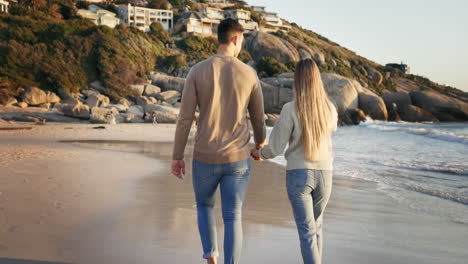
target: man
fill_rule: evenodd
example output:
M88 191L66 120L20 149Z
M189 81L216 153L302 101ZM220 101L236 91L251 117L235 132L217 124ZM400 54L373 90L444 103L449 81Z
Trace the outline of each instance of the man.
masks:
M184 151L191 126L195 116L196 107L199 106L199 114L192 166L192 178L197 207L198 225L203 248L203 256L209 264L216 264L218 254L216 228L214 212L215 193L219 184L221 193L223 222L225 226L224 247L224 257L225 263L239 263L242 241L241 213L251 167L249 144L250 135L247 114L249 112L253 130L255 143L259 149L264 144L266 133L265 127L263 97L261 87L256 73L253 69L236 58L240 52L242 47L244 29L236 20L226 19L221 22L218 28L218 41L220 45L217 54L193 66L187 77L183 92L179 116L176 129L172 167L172 173L181 180L185 174Z

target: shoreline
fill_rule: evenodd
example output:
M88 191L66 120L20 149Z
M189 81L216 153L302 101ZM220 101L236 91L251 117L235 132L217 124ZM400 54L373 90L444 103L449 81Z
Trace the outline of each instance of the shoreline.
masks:
M11 154L0 161L0 173L8 176L0 178L0 214L4 228L0 232L0 264L7 258L88 263L186 263L201 260L201 248L196 225L196 213L190 177L190 157L187 156L187 176L182 182L170 175L170 151L174 125L130 124L106 125L107 129L91 129L95 124L49 124L32 130L0 131L0 151ZM457 241L463 241L467 226L447 223L443 220L407 208L379 192L376 183L340 176L338 171L334 176L334 184L331 200L325 212L324 233L324 258L327 263L437 263L449 260L453 263L463 263L465 256ZM301 262L297 233L284 186L285 172L282 166L268 162L254 162L244 209L244 246L241 263L280 263ZM219 244L222 250L222 221L220 217L220 202L218 193L216 208ZM43 203L39 198L52 198ZM25 206L16 206L20 200ZM50 214L38 219L45 212Z

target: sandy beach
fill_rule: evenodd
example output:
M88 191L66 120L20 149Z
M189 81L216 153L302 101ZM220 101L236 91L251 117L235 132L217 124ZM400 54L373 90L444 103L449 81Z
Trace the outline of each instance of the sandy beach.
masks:
M17 123L13 124L0 124L1 127L33 127L27 130L0 130L0 263L26 263L30 264L49 263L94 263L98 264L137 263L203 263L196 222L196 212L191 183L189 147L187 151L187 175L183 182L170 175L170 162L175 125L128 124L104 125L105 129L93 129L93 124L60 124L34 125ZM325 215L325 236L324 263L465 263L467 255L459 241L466 241L467 225L448 223L442 219L406 208L378 191L375 183L344 177L336 171L332 196ZM249 184L244 213L244 245L242 263L301 263L297 234L285 190L285 169L277 164L263 162L254 164ZM218 197L217 211L219 240L222 249L222 223Z

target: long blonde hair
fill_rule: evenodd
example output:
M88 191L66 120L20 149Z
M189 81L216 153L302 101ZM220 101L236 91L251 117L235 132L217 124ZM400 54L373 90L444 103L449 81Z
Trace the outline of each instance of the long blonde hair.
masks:
M312 59L306 59L298 62L296 66L294 77L294 91L296 103L296 110L302 129L301 142L302 142L306 158L310 160L316 159L319 150L322 144L329 140L331 132L331 125L332 111L335 111L333 106L326 93L318 67Z

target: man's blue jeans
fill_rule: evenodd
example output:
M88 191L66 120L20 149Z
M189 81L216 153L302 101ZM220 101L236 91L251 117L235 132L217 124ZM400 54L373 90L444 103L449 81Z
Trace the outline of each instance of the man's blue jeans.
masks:
M323 236L322 231L323 213L330 197L332 185L332 170L326 170L294 169L296 170L288 170L286 178L288 196L291 204L299 236L302 255L304 264L322 264Z
M196 199L198 226L203 248L203 257L206 258L218 256L216 227L214 211L215 199L215 195L218 185L220 186L222 209L222 214L225 228L224 241L224 258L226 264L235 264L239 263L243 237L241 217L242 217L242 208L251 168L251 162L249 158L241 161L223 164L209 164L203 163L193 160L192 167L192 181Z

